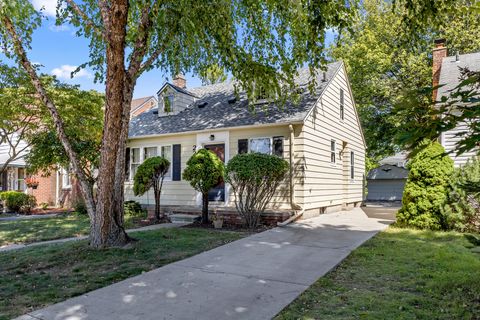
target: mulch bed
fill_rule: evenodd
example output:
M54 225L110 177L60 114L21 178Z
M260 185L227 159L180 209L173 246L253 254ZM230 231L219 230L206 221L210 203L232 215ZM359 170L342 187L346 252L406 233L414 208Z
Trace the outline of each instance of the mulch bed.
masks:
M215 229L213 225L213 223L205 224L200 223L202 222L196 222L180 227L183 228L193 228L210 229L218 231L235 231L240 232L257 233L265 231L275 227L276 226L271 226L261 225L254 228L253 229L245 227L246 226L235 224L229 224L224 222L222 228L220 229Z

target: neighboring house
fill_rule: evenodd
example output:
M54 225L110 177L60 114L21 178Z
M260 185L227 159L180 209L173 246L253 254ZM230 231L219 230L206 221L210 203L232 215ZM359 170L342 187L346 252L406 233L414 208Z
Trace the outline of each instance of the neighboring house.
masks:
M368 191L367 198L368 201L398 201L402 200L403 191L408 175L408 171L406 167L407 160L406 159L407 154L403 151L392 156L385 158L379 162L380 166L370 171L367 176L367 187Z
M434 91L433 97L435 101L440 101L441 97L445 96L449 96L451 91L459 85L461 74L460 69L467 67L472 71L476 71L480 70L480 52L465 54L457 54L453 56L447 56L447 49L445 46L445 39L440 39L435 41L435 47L433 51L433 86L441 85L441 87ZM454 165L458 167L466 163L468 159L476 155L478 151L472 150L457 157L454 151L456 143L462 138L456 134L469 130L465 124L460 124L454 129L441 134L440 142L444 147L447 152L452 152L450 155L454 161Z
M24 158L28 153L28 146L15 160L8 162L5 172L0 177L0 191L14 190L27 193L35 196L38 204L43 203L47 203L52 206L57 205L61 205L70 206L71 191L71 187L70 175L63 170L55 172L48 176L43 176L39 174L32 176L40 183L36 189L28 188L25 184L24 180L27 176ZM0 169L10 158L10 146L5 142L0 145ZM22 149L27 144L23 141L19 142L18 149Z
M177 76L172 83L166 83L158 92L158 109L151 110L133 118L130 124L127 155L128 180L125 184L126 199L136 200L145 205L154 203L152 191L141 197L134 197L132 189L132 180L138 166L148 157L162 155L171 161L171 167L163 186L161 200L162 207L200 207L201 195L182 179L182 173L188 160L197 149L204 148L212 150L224 161L228 161L238 153L257 152L272 154L284 158L291 164L292 178L287 180L278 190L269 207L276 210L305 210L305 216L315 215L326 211L352 207L362 202L365 159L365 142L344 65L340 62L329 64L326 72L317 71L316 76L316 91L312 94L307 88L310 75L307 68L300 70L296 82L299 87L300 101L296 106L289 103L283 107L276 106L267 99L259 99L254 111L249 110L245 94L235 95L233 81L195 88L187 89L185 79ZM234 196L228 185L220 184L210 192L210 199L215 206L234 207Z
M150 110L157 107L157 100L155 96L150 96L146 97L134 99L133 99L131 103L131 109L130 113L132 118L139 115L140 114Z

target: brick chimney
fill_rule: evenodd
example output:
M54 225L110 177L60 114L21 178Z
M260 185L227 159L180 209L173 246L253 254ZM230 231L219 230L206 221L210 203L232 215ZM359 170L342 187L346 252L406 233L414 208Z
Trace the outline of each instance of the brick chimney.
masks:
M174 85L183 89L187 88L186 87L186 81L185 76L181 74L177 74L173 79L173 83Z
M435 87L439 85L441 67L442 65L442 61L444 57L447 57L447 49L445 46L446 40L442 38L443 39L438 39L434 41L433 57L432 74L432 83L433 87ZM433 100L436 101L437 97L437 89L433 89Z

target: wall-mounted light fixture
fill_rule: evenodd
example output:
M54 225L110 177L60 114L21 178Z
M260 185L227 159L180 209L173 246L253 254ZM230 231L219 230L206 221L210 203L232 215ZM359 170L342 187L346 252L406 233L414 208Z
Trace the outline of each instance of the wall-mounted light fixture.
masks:
M193 146L192 150L195 154L196 151L196 147L198 146L194 145Z
M209 138L211 140L209 141L214 141L215 139L215 137L212 133Z

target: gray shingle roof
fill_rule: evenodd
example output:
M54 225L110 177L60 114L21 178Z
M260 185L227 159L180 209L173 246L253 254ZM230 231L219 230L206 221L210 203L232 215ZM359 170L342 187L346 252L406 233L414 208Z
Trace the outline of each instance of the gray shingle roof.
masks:
M204 130L261 124L298 122L302 122L320 95L343 63L335 62L327 65L326 81L323 81L323 71L316 72L316 94L311 94L307 88L310 75L308 68L301 69L295 80L297 84L302 90L300 102L296 105L289 103L282 107L274 105L257 105L255 111L249 110L245 95L240 94L240 100L230 104L228 100L234 98L234 83L230 81L212 85L188 89L192 93L200 98L197 102L178 114L160 117L153 110L143 113L130 121L129 137L133 137ZM209 103L203 108L198 108L198 104L202 102Z
M437 94L439 99L443 96L448 96L451 90L455 88L459 84L460 80L459 79L461 75L460 72L460 68L468 67L472 71L480 71L480 51L475 53L465 54L459 55L459 61L456 61L456 56L451 56L443 58L441 67L440 74L439 84L444 86L439 88Z

